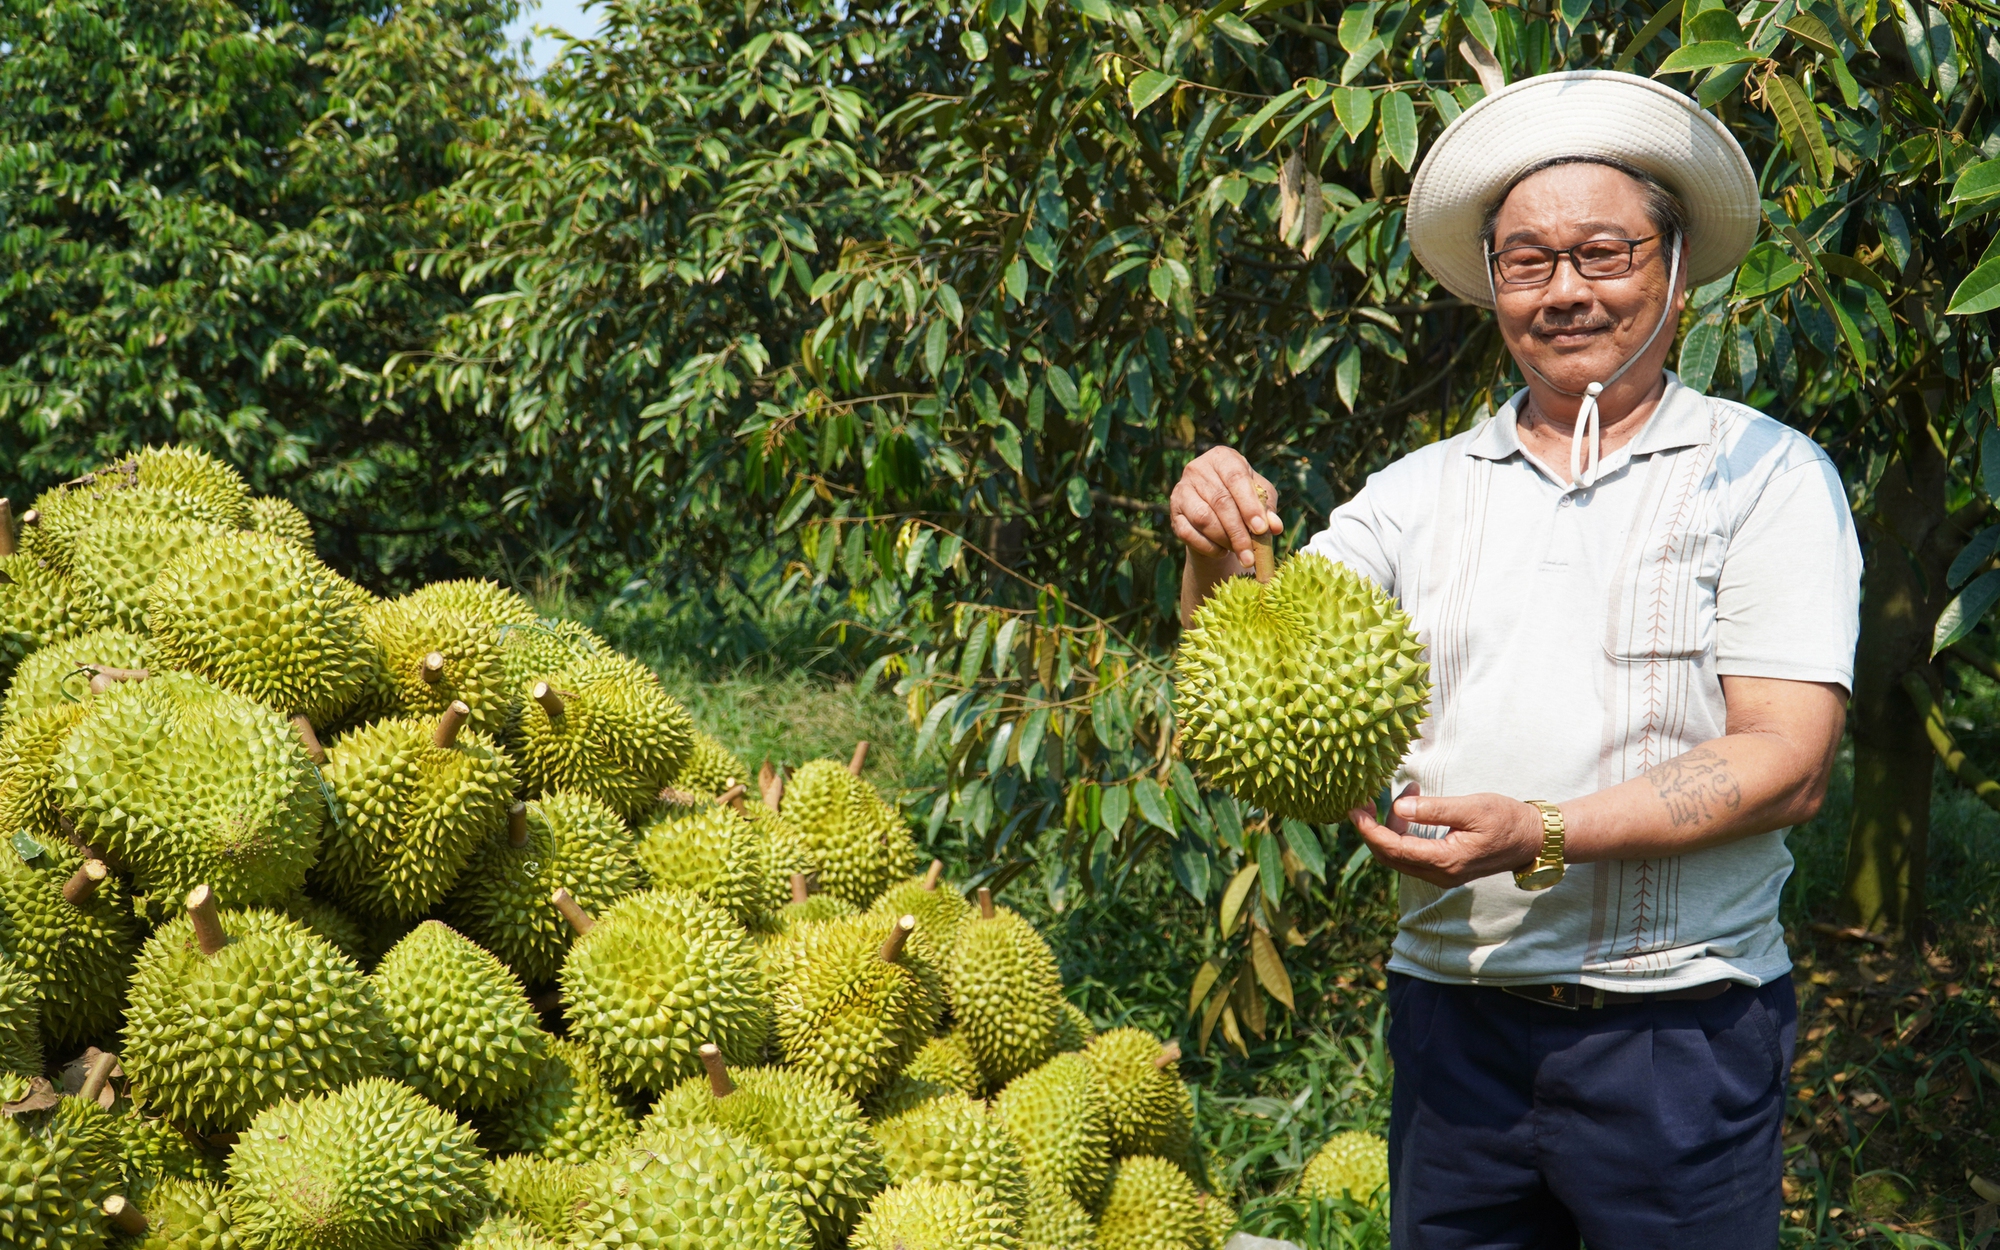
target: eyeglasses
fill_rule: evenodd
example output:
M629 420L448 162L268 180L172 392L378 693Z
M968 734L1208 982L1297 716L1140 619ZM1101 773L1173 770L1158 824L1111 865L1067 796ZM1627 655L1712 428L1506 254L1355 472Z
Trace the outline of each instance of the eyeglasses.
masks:
M1634 269L1636 250L1639 245L1664 237L1662 233L1638 239L1593 239L1566 249L1558 249L1537 245L1524 245L1507 248L1491 255L1491 261L1502 283L1512 286L1540 286L1552 280L1561 257L1567 256L1579 277L1591 280L1617 278Z

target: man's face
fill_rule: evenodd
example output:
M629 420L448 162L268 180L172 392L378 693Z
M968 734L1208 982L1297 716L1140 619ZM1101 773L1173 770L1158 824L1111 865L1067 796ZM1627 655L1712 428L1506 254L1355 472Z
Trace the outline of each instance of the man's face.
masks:
M1496 277L1497 313L1504 340L1516 359L1533 366L1563 391L1582 392L1589 382L1606 380L1651 334L1671 298L1676 316L1685 302L1684 290L1669 291L1669 241L1661 237L1639 245L1631 272L1615 278L1584 279L1567 257L1559 259L1549 280L1541 286L1512 286ZM1524 244L1566 249L1592 239L1641 239L1659 233L1646 211L1644 187L1625 174L1598 164L1556 165L1531 176L1514 188L1501 207L1495 226L1494 252ZM1663 364L1674 335L1666 331L1631 369L1627 377L1651 378Z

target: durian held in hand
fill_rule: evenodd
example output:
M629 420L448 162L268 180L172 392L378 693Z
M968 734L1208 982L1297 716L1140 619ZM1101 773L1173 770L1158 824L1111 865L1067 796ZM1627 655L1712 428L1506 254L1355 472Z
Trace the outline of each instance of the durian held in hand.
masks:
M1269 534L1257 541L1257 577L1225 580L1196 612L1176 657L1180 752L1204 780L1275 816L1319 823L1341 820L1352 807L1368 802L1386 784L1423 720L1430 691L1428 664L1407 615L1375 585L1334 561L1310 552L1297 553L1275 569Z

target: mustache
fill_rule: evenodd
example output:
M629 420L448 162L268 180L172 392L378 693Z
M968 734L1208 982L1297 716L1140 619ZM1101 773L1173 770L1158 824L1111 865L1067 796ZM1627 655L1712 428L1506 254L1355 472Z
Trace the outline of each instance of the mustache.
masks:
M1611 329L1615 323L1610 317L1590 317L1568 318L1544 317L1538 318L1531 328L1531 332L1540 335L1564 334Z

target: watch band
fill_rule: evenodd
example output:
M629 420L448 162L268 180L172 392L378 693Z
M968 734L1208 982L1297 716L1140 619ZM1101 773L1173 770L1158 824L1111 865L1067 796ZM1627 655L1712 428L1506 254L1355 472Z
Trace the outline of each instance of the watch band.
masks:
M1549 888L1562 878L1564 871L1564 857L1565 823L1560 809L1553 803L1537 799L1526 801L1538 810L1542 820L1544 836L1540 850L1529 866L1513 873L1518 888L1533 890Z

